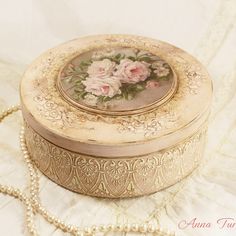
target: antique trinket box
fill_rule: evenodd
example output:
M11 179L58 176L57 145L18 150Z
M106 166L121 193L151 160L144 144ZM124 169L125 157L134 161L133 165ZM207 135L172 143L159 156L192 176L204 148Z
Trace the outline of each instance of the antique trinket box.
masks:
M113 198L130 197L153 193L176 183L192 172L198 165L201 160L203 153L212 94L212 85L208 73L198 61L182 50L164 42L139 36L125 35L100 35L85 37L73 40L47 51L33 62L26 71L21 82L20 90L22 111L24 119L26 143L32 158L40 170L53 181L62 186L73 191L93 196Z

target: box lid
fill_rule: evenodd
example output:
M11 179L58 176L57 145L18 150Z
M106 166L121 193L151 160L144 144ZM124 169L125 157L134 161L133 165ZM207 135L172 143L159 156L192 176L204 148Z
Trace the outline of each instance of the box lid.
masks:
M207 118L212 95L212 85L208 73L197 60L182 50L164 42L139 36L125 35L99 35L85 37L73 40L49 50L34 61L25 72L21 82L20 89L23 115L27 123L38 133L49 141L64 148L84 154L107 157L130 156L147 154L173 145L197 131Z

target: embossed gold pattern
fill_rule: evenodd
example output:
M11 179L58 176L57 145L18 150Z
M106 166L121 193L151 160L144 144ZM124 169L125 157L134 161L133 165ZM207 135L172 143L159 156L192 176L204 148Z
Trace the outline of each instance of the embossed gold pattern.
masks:
M39 169L52 180L68 189L81 193L99 197L119 198L122 197L132 197L152 193L169 186L180 180L190 173L200 162L205 141L206 129L206 124L203 125L199 131L190 137L171 147L148 155L134 157L120 158L105 158L83 155L64 149L53 144L43 138L25 123L25 133L27 146L32 157Z

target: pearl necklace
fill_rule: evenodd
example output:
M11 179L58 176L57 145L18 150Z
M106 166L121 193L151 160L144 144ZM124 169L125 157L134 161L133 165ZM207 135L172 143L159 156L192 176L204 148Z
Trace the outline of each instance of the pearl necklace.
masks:
M39 178L37 169L31 159L25 142L24 131L24 127L22 127L20 134L20 144L24 159L28 169L30 177L30 186L29 197L19 189L9 186L0 184L0 192L7 195L11 196L21 201L25 205L26 209L26 222L27 228L30 234L34 236L39 235L36 229L34 222L34 214L40 214L47 221L63 231L75 236L85 236L94 235L97 233L122 232L131 232L139 234L144 234L149 233L154 234L158 236L174 236L175 233L164 230L157 226L149 224L121 224L115 225L111 224L107 225L98 225L90 227L82 228L72 225L66 223L50 213L40 204L39 193ZM4 111L0 115L0 122L6 117L11 114L21 109L19 105L13 106Z

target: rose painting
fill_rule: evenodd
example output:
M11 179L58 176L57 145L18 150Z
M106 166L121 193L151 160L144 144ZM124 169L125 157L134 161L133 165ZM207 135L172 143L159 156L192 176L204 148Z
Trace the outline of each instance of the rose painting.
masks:
M170 89L172 82L172 71L169 65L159 57L147 52L131 48L115 48L111 49L103 49L85 53L72 60L64 69L61 74L60 80L63 90L75 101L82 104L100 109L117 110L136 109L154 102L164 96Z

